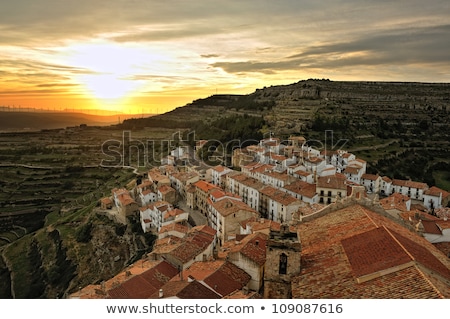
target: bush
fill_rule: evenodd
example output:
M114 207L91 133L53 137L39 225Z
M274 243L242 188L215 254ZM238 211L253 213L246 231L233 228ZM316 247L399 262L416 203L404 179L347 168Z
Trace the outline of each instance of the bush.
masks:
M85 243L89 242L92 237L91 233L92 227L92 223L88 223L81 226L76 233L76 240L79 242Z

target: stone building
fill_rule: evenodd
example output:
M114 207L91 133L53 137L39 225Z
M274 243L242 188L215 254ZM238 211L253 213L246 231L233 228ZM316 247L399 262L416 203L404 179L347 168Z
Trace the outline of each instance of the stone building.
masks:
M271 231L266 248L266 263L264 277L264 299L290 299L292 295L291 286L291 279L300 273L301 261L301 245L299 241L297 233L292 231L287 224L282 224L280 231Z

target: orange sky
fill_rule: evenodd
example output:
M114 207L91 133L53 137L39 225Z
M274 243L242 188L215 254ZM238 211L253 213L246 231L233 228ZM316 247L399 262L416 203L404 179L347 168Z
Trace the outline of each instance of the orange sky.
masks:
M3 1L0 5L0 106L51 109L83 109L94 108L130 113L162 113L200 98L217 93L246 94L265 86L291 83L310 78L328 78L332 80L356 80L450 82L450 46L449 1L430 0L425 7L422 1L314 1L310 0L246 1L116 0L87 1L20 0L16 1Z

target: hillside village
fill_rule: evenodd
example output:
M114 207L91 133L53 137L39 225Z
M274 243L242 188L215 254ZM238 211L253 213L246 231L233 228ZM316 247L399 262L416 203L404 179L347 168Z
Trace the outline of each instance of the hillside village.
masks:
M346 150L316 150L302 136L291 136L286 142L270 135L257 144L235 149L232 155L232 168L220 165L212 167L190 164L188 146L180 146L163 159L163 165L151 169L128 185L111 190L111 196L101 199L99 210L117 222L126 224L129 216L138 218L143 232L152 232L158 236L152 251L116 276L99 284L92 284L71 294L70 298L369 298L450 298L450 192L416 181L395 179L366 173L367 163Z

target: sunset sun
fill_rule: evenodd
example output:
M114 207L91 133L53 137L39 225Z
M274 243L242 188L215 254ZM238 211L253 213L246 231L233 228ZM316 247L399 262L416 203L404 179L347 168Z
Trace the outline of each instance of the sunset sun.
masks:
M73 54L71 62L74 66L88 71L76 76L76 79L86 91L86 95L88 95L100 102L117 102L129 97L143 87L143 82L132 78L138 74L143 61L147 61L152 58L140 49L108 43L103 43L99 44L93 44L75 45L72 50Z

